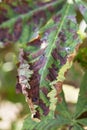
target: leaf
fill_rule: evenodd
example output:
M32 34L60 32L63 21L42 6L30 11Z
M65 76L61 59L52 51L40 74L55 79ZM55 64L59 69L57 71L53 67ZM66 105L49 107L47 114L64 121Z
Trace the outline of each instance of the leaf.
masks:
M28 59L29 57L29 61L30 69L34 72L29 82L31 89L29 90L25 90L28 95L29 101L31 98L33 106L34 105L37 105L36 111L36 115L32 115L34 118L34 116L41 119L45 115L46 117L49 113L51 118L53 117L55 112L56 106L61 101L57 101L63 98L63 101L60 106L60 114L63 114L64 117L71 117L68 115L70 115L65 104L65 102L64 97L60 96L59 90L60 86L59 84L57 88L53 87L55 86L57 82L62 82L62 85L65 78L65 74L67 71L71 66L71 62L73 59L74 55L73 51L74 52L76 47L79 43L80 42L80 38L77 33L78 27L77 23L76 23L74 7L71 5L66 3L61 10L55 15L57 16L50 18L52 19L52 24L54 24L54 26L49 26L49 27L45 25L46 28L42 29L41 28L38 34L37 31L33 33L31 38L26 47L25 48L29 47L28 52L27 54L27 49L24 51L26 52L25 54ZM36 49L31 49L31 47L32 46ZM43 45L45 45L45 46L42 50ZM56 83L52 85L51 83ZM61 109L63 110L61 113ZM49 21L50 23L51 21L51 20ZM49 100L50 97L50 102ZM72 13L72 17L71 15ZM72 45L71 43L72 41Z
M29 40L31 34L30 30L31 32L31 29L29 25L23 25L22 33L21 36L17 42L23 44L27 43Z
M37 124L37 122L36 122L32 120L31 120L30 116L28 117L24 120L24 121L23 125L22 130L27 129L29 129L34 130L34 129Z
M52 89L48 94L48 97L50 97L50 110L54 111L55 110L58 99L59 98L55 98L57 94L57 93L54 86L57 82L63 82L65 78L65 74L70 67L71 67L72 63L70 62L66 59L67 53L65 50L66 47L67 49L67 44L69 49L69 43L68 43L72 38L73 33L69 33L69 31L67 27L67 22L69 21L65 21L65 19L70 13L70 11L73 12L73 14L74 16L73 7L71 6L66 4L63 8L63 12L61 12L61 19L62 20L58 21L58 28L54 28L52 33L49 34L48 39L47 41L48 45L45 51L47 52L45 53L46 61L44 67L40 69L40 72L39 70L41 76L40 83L40 87L46 86L49 90L48 80L50 80L47 76L51 76L49 77L52 78L54 77L51 75L53 74L54 76L54 74L53 70L51 72L52 74L51 74L49 75L49 68L53 69L54 66L54 65L58 67L58 78L57 76L53 79L51 79L53 82L50 83L50 85ZM69 54L74 51L76 45L72 40L72 46L74 47L70 47ZM74 28L74 25L72 21L70 21L70 29ZM57 37L59 33L59 37L61 41L57 40ZM78 43L79 38L76 38L76 43ZM62 34L64 39L62 39L61 40ZM65 33L65 29L67 30ZM66 113L68 113L67 110ZM56 65L58 64L59 66ZM72 30L71 32L73 32ZM63 13L64 12L66 13ZM74 54L73 55L74 57Z
M56 111L58 111L58 114L62 115L64 117L69 119L70 120L71 120L71 116L72 117L69 111L64 97L64 93L62 91L61 95L62 99L62 102L59 102L56 107Z
M77 122L82 125L87 126L87 118L82 118L84 119L78 119Z
M73 42L72 34L73 36L72 32L75 31L71 29L75 27L75 24L71 21L70 20L68 21L69 20L65 21L65 20L73 9L72 9L73 7L68 4L66 4L63 8L61 13L62 17L61 15L61 20L59 21L58 22L57 28L53 28L53 29L52 33L51 31L48 37L47 42L48 44L46 49L45 52L46 61L43 68L41 68L39 72L40 72L41 77L40 82L40 86L44 87L42 86L47 85L45 86L48 86L48 84L46 85L46 83L47 81L45 79L49 72L48 68L51 68L52 64L55 63L54 60L55 57L57 60L57 65L58 63L63 65L64 64L65 64L66 60L66 58L63 62L63 63L61 63L64 57L63 54L66 56L67 54L67 50L66 52L67 45L69 49L70 47L69 53L72 52L74 51L72 50L74 50L77 43L78 42L79 38L75 39L77 40L75 41L74 42L76 42L76 43L73 43ZM59 41L59 45L57 42L58 42L58 36L59 34L62 38L62 35L64 35L66 40L65 41ZM72 31L70 34L67 26L67 22L70 22L70 26L69 26ZM60 50L59 53L60 56L56 56L53 51L56 51L54 52L58 51L59 50ZM69 44L69 40L72 40L72 45ZM60 67L61 69L61 65L60 64ZM66 29L66 33L65 31ZM59 39L61 40L61 38ZM63 13L64 12L66 13ZM56 49L57 47L57 50Z
M50 119L49 116L48 116L44 118L41 122L37 123L31 120L30 117L26 118L24 122L24 124L22 130L26 129L35 130L39 130L37 129L41 130L45 130L44 129L46 130L53 129L56 127L58 128L58 127L66 125L70 123L70 120L67 119L61 116L56 117L58 118Z
M7 17L8 19L13 17L17 16L15 12L13 10L10 5L2 2L0 4L0 9L1 7L0 13L2 13L2 15L5 17L3 18ZM4 22L3 20L1 23ZM3 14L6 13L5 15ZM3 11L4 12L2 12L2 11Z
M87 70L86 70L84 75L83 78L80 88L80 90L77 104L76 105L76 111L74 115L74 118L78 118L81 114L87 111L87 99L86 101L87 97Z
M77 6L79 9L79 10L83 16L83 17L87 24L87 2L86 2L82 0L78 0L80 1L75 0L77 4Z
M9 27L11 26L20 18L23 20L27 19L26 20L30 17L35 13L39 11L44 10L49 7L57 4L58 3L63 2L61 0L59 1L53 2L42 7L40 7L34 10L32 10L29 12L25 14L22 14L18 16L8 20L8 21L5 22L0 25L0 29L2 27L6 28L4 27Z
M87 68L87 59L86 61L87 57L87 52L86 54L87 50L87 47L81 47L78 52L78 56L77 54L76 59L84 69L85 71Z
M76 124L73 129L74 130L84 130L80 125Z
M65 102L64 94L62 90L62 85L61 88L60 93L59 91L55 89L55 86L53 90L52 89L50 93L48 93L48 95L50 98L50 110L53 111L54 111L53 115L52 113L50 114L49 112L50 116L54 117L53 116L54 114L54 112L56 116L56 114L61 115L65 118L71 119L71 115L67 107L66 100ZM58 91L58 94L55 98L55 96L57 93ZM59 87L59 86L58 85L58 87ZM61 91L62 91L62 92L61 93Z
M48 3L46 2L44 6L41 1L40 6L38 2L34 2L34 1L27 4L27 1L23 1L19 2L16 1L11 3L7 2L6 3L2 2L1 4L2 10L0 10L1 17L0 20L1 21L0 28L0 39L3 44L4 47L8 45L10 43L17 43L22 44L21 48L27 48L26 51L34 50L38 48L34 47L26 47L26 46L30 41L28 40L32 40L33 33L37 30L37 32L40 32L36 29L38 29L44 24L45 24L48 19L53 16L57 9L58 8L57 5L62 3L63 0L58 0L60 1L56 1ZM51 9L52 7L52 11L51 13ZM26 5L26 9L25 7Z
M46 60L45 64L43 68L41 68L40 72L41 78L40 82L40 86L42 86L46 85L45 81L46 83L45 79L48 73L48 67L51 67L53 60L52 53L55 48L56 48L56 44L55 46L57 39L58 35L62 27L62 25L63 25L67 14L69 10L69 5L67 5L65 9L66 10L64 16L63 15L60 23L60 24L57 28L56 30L51 33L50 34L47 41L48 42L48 46L46 50Z

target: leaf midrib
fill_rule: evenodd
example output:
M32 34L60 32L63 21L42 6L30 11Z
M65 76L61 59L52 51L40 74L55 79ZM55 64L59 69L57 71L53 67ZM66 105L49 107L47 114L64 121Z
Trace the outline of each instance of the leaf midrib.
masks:
M41 86L43 81L45 70L46 69L50 59L52 51L55 45L56 40L61 29L65 21L65 19L68 13L70 5L68 4L67 3L66 11L64 17L61 19L60 24L57 28L57 30L54 40L53 38L53 43L49 52L47 56L46 62L42 70L40 82L40 88Z

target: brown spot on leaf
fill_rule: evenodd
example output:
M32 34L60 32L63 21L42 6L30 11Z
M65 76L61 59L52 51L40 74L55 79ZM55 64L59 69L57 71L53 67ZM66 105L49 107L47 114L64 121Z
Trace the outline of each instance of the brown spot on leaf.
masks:
M42 91L45 95L46 97L48 93L48 89L44 87L41 88Z
M39 57L39 56L44 54L44 50L46 49L42 49L33 54L31 54L32 59L34 59L38 57Z
M76 55L76 51L73 52L73 53L68 56L68 61L71 62L72 62Z
M56 72L54 68L49 68L49 74L53 79L54 81L56 79L57 75L57 70Z
M15 13L16 12L18 14L22 14L26 13L32 9L33 8L30 8L27 2L28 1L21 1L21 3L20 3L16 6L12 6Z
M40 119L40 114L38 110L37 110L34 116L33 117L33 118L37 118Z
M42 42L40 36L41 35L37 35L37 36L30 40L32 41L28 42L28 44L26 45L35 46L40 46Z
M64 84L60 81L59 81L54 85L57 91L57 94L60 94L62 91L62 84Z
M45 116L48 115L49 111L49 107L46 106L44 102L40 99L39 102L39 106L42 108L43 112L43 113Z
M66 41L66 37L63 29L59 34L58 37L60 40L61 41L64 43Z
M22 93L22 87L18 82L16 85L16 93Z
M56 23L60 22L61 16L59 13L58 15L54 16L53 19L55 23Z
M61 96L59 94L58 96L58 103L62 103L63 100Z
M22 30L22 20L20 19L18 19L14 25L14 30L12 35L13 39L13 41L17 41L19 38L21 34Z
M1 24L7 20L9 19L7 18L5 13L1 13L3 14L0 13L0 25Z
M0 28L0 41L3 41L1 42L5 41L6 37L7 39L9 34L8 32L8 28L3 29L5 28Z
M52 53L53 58L56 60L58 59L58 52L57 48L55 48Z

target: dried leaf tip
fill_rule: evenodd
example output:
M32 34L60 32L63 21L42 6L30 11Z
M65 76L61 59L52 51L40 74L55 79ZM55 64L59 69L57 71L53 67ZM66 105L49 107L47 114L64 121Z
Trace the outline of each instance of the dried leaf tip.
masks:
M30 89L30 83L29 85L30 78L33 73L32 69L31 71L30 69L30 65L29 65L27 60L26 59L25 54L23 50L24 49L21 49L19 55L19 61L20 61L18 70L19 84L23 87L21 88L26 88Z

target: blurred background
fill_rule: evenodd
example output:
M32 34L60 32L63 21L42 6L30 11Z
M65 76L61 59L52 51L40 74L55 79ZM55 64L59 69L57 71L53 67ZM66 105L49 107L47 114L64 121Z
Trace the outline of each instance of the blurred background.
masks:
M15 50L18 50L17 46L13 45L8 45L8 46L1 48L0 49L0 130L21 130L21 129L23 122L24 118L26 117L29 112L29 109L26 102L25 103L25 99L23 95L21 94L16 94L15 85L16 87L16 82L17 70L16 66L17 60L17 51Z

